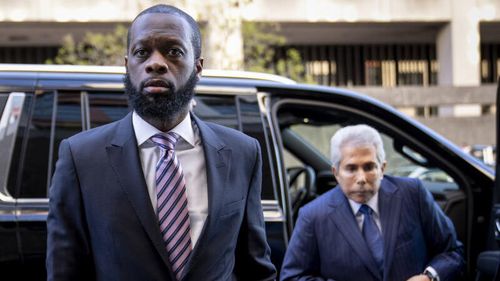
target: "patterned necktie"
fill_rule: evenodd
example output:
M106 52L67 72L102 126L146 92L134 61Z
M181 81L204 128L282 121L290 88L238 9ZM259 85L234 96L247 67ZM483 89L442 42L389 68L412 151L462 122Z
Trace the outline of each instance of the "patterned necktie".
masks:
M374 220L373 215L373 210L367 205L363 204L359 209L359 213L363 213L364 217L362 229L362 233L365 240L368 245L373 256L378 266L380 272L383 272L383 239L380 231Z
M177 280L181 280L183 269L187 262L192 249L190 234L190 225L184 176L181 167L174 150L175 145L180 136L174 132L170 132L165 135L161 134L154 135L151 139L162 151L162 156L156 167L157 212L159 221L160 228L171 265Z

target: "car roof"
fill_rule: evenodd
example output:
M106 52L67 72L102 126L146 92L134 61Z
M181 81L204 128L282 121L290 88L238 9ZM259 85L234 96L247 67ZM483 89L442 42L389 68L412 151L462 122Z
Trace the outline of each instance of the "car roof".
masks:
M15 72L58 73L65 74L73 73L104 74L125 74L125 66L107 66L85 65L59 65L37 64L0 64L0 72ZM297 84L294 80L285 77L272 74L247 71L227 70L203 69L202 73L202 77L207 78L228 78L263 81L274 82L285 84Z

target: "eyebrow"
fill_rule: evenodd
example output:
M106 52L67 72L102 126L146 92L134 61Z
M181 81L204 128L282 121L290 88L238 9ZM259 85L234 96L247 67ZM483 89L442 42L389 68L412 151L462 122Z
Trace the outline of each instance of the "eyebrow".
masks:
M183 49L187 49L186 43L185 45L183 42L183 41L173 37L165 35L166 36L162 36L162 44L177 45L181 46ZM131 43L130 47L133 48L138 45L150 45L149 42L149 37L151 36L144 36L146 37L139 38L131 42Z
M370 162L363 163L358 165L359 164L353 163L346 163L345 166L354 166L359 167L357 166L362 167L368 165L378 165L378 162L374 161L370 161Z

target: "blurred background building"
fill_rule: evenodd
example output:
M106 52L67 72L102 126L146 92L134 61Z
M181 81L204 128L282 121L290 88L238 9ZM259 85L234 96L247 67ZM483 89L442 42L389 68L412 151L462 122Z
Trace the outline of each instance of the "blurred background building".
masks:
M287 61L298 57L290 57L290 49L300 56L300 73L307 82L330 86L351 87L389 103L433 128L460 145L482 144L495 145L494 115L496 111L495 100L495 88L500 66L500 1L496 0L238 0L180 0L176 1L132 0L0 0L0 63L45 63L56 56L65 35L71 34L77 42L88 32L111 33L117 25L128 25L141 10L157 3L173 4L185 9L200 22L204 36L204 54L206 66L212 68L245 69L244 46L257 39L251 33L245 37L245 23L266 23L269 30L284 39L271 46L273 62L286 62L269 66L279 74L291 73Z

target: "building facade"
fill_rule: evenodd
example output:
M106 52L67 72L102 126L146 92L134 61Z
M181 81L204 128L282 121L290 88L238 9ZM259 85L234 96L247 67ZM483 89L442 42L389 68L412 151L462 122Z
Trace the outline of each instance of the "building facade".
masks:
M330 86L353 87L372 95L371 87L392 88L382 92L390 98L381 98L411 115L426 120L437 117L448 118L492 118L496 110L491 84L497 81L500 64L500 28L500 0L376 0L208 0L204 1L188 0L167 1L145 0L72 0L30 0L16 1L0 0L0 63L44 63L47 59L55 56L65 34L72 34L77 40L87 32L110 32L119 24L128 25L142 9L158 3L166 3L176 5L186 10L202 24L206 35L204 41L204 54L206 66L210 68L241 69L243 58L243 42L241 28L243 22L277 23L279 27L278 33L286 38L286 45L276 47L277 56L283 56L291 48L298 50L302 58L306 72L316 83ZM394 104L394 96L405 96L405 87L423 87L444 97L438 104L423 102L414 105ZM450 135L436 122L434 129L460 144L472 142L494 144L493 134L480 140ZM476 87L475 93L487 98L463 100L455 95L464 91L459 87ZM417 95L419 91L409 91Z

